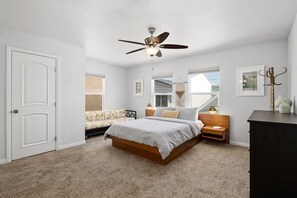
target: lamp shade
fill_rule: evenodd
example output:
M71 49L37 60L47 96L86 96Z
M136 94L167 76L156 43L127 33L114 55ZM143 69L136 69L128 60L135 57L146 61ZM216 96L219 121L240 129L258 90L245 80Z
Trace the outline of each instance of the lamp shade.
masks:
M217 110L214 106L211 106L209 109L209 113L212 114L216 114Z
M158 53L159 49L160 48L151 46L149 47L148 47L145 49L146 53L152 57Z

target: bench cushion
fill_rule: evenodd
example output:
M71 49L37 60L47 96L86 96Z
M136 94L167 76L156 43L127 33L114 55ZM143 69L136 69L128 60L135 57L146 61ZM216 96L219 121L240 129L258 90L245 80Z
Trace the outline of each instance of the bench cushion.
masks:
M105 127L110 126L114 123L117 122L121 122L125 121L134 120L134 118L128 117L122 117L120 118L108 119L95 121L87 122L86 121L85 126L86 130L90 130L91 129Z
M85 114L85 122L90 122L95 120L95 117L96 115L94 111L86 111Z

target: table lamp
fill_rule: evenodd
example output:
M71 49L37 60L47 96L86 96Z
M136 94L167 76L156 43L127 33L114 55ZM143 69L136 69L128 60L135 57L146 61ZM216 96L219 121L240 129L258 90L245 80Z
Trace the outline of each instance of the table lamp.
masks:
M219 122L219 106L211 106L209 109L209 113L212 114L216 114L217 122L218 124ZM222 127L220 126L216 125L212 127L215 129L219 129Z
M153 108L150 102L149 104L148 102L147 109L153 109Z

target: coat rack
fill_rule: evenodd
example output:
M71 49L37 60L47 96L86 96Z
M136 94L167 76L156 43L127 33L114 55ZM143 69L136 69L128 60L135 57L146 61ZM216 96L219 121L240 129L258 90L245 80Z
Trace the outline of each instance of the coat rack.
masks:
M261 76L268 77L270 79L270 83L266 84L263 85L266 86L270 86L270 110L275 111L275 105L274 100L275 102L274 86L278 86L282 84L283 83L277 83L275 82L275 78L287 72L287 68L285 67L284 66L285 71L276 75L274 73L274 67L270 67L270 69L269 67L265 74L260 74L261 70L257 73Z

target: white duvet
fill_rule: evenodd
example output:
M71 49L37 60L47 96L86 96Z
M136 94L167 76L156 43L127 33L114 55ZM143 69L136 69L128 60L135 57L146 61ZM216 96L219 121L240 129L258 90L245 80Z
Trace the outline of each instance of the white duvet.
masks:
M163 159L169 156L169 155L174 148L200 134L200 130L203 126L203 123L200 121L193 121L177 119L156 117L148 117L140 119L124 122L120 122L113 124L104 134L105 140L108 134L119 138L139 143L148 145L153 147L157 147Z

